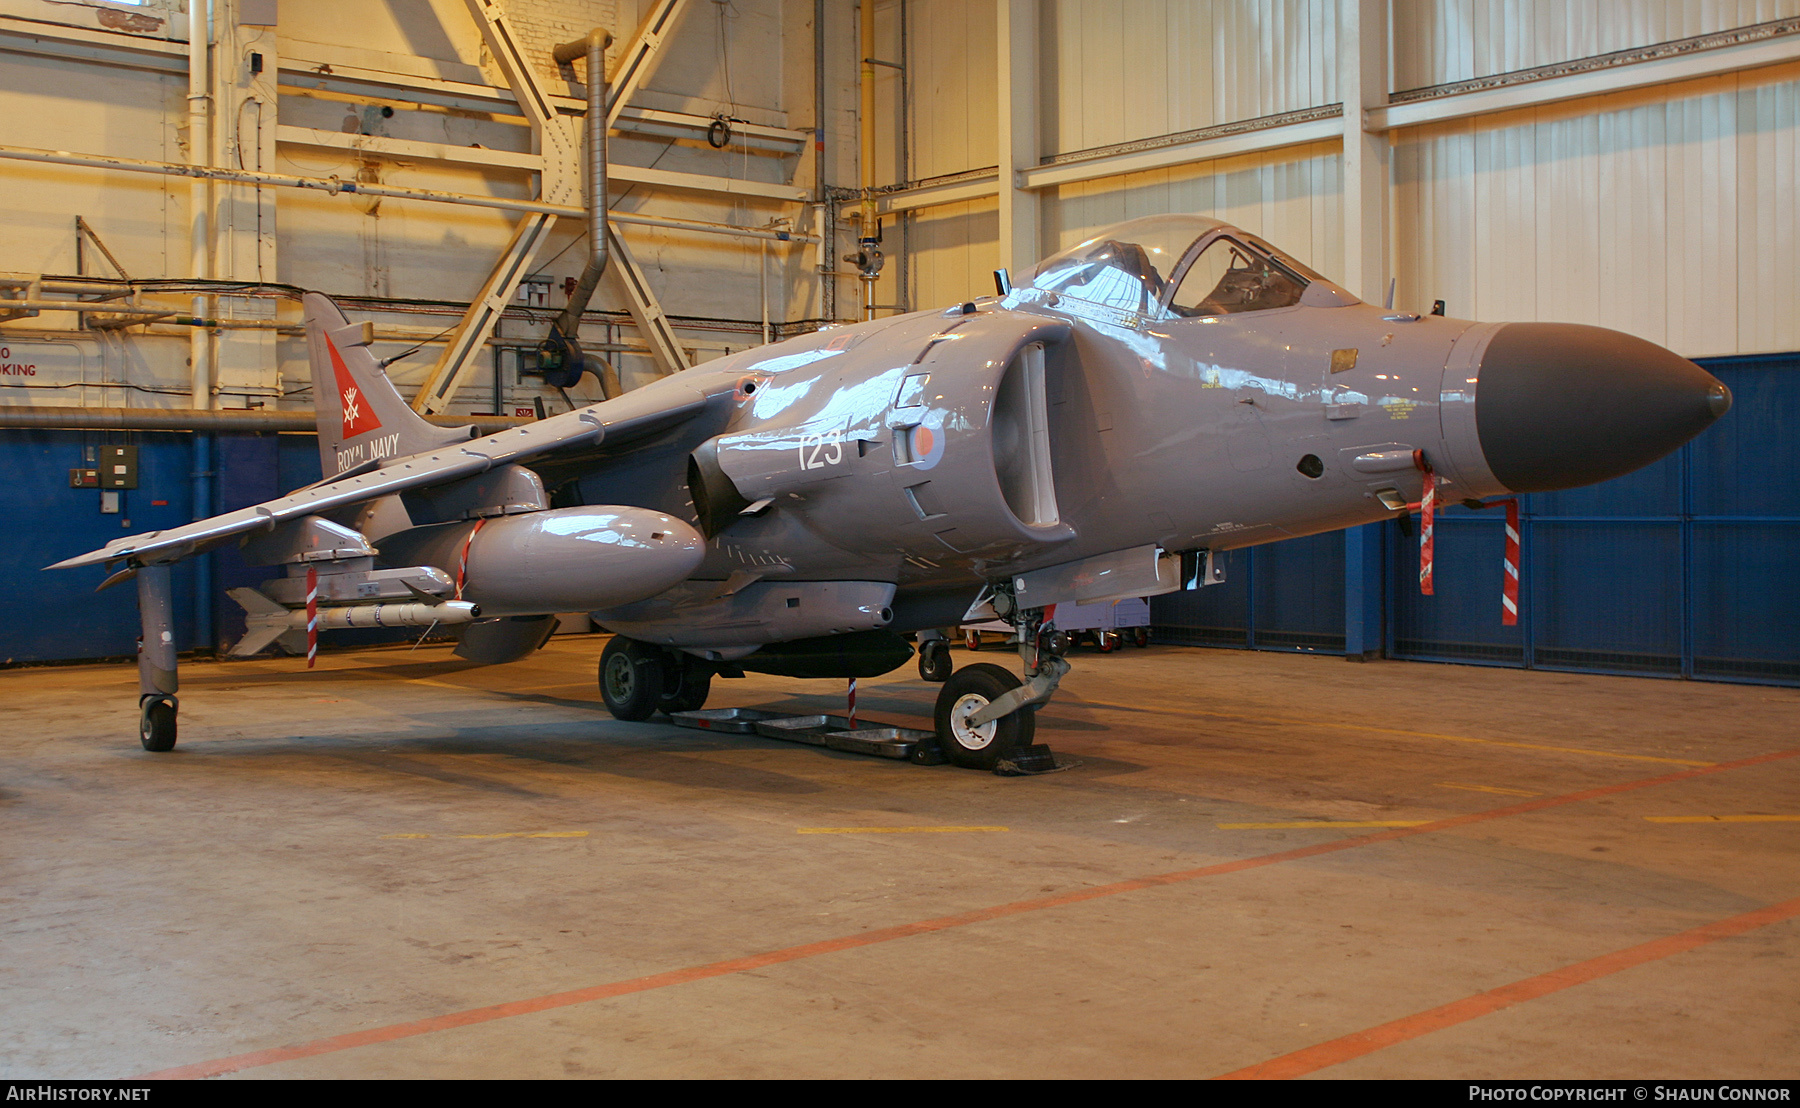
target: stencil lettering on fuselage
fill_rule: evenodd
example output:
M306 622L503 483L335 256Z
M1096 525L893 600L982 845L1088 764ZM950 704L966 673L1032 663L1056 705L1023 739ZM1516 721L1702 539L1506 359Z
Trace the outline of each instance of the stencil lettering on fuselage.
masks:
M336 451L337 468L339 472L354 467L367 459L391 457L397 454L399 434L396 432L352 445L348 444Z

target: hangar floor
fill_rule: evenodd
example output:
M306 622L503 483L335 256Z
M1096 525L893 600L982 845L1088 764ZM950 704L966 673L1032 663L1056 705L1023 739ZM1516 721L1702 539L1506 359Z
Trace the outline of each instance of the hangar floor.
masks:
M1793 1077L1800 1048L1800 781L1799 690L1173 648L1081 656L1038 734L1079 769L1017 779L609 719L591 679L602 639L579 635L512 666L470 669L439 647L326 654L314 672L273 660L185 667L181 743L171 755L145 755L135 741L134 670L117 665L0 673L0 940L0 1073L7 1077L122 1077L157 1071L274 1076L1200 1077L1256 1069L1267 1076ZM716 684L713 703L838 710L842 693L818 683L755 676ZM935 692L910 667L862 686L864 714L899 721L927 718Z

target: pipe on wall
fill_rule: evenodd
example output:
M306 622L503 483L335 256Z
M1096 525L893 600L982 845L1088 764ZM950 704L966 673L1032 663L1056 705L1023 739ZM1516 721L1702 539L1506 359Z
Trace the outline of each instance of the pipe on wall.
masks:
M580 318L608 264L608 184L607 109L609 89L604 55L613 38L607 31L596 27L584 39L556 46L552 53L557 64L571 64L576 58L586 55L587 98L584 189L588 223L589 258L564 309L551 325L550 333L543 345L543 365L548 371L557 362L562 373L555 379L546 374L546 382L560 380L563 388L575 384L587 367L579 341ZM617 376L604 361L593 369L604 396L610 398L622 392Z
M210 161L210 70L208 65L210 44L210 0L188 0L189 62L188 66L189 164L204 169ZM199 281L211 277L211 186L208 179L196 176L190 184L190 276ZM190 332L190 387L193 406L197 409L212 408L212 335L202 326ZM194 295L190 314L197 319L211 316L207 296Z
M312 432L317 429L313 412L303 410L271 411L266 409L222 410L131 408L87 408L67 406L0 406L0 428L24 428L106 430L110 429L212 433L223 432ZM470 426L487 435L533 421L508 417L435 415L424 417L435 425L449 427ZM196 463L196 470L207 468Z

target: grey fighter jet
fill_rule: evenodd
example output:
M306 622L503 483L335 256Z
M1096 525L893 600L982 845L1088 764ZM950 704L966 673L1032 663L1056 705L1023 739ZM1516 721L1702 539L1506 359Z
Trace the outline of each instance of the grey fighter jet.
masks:
M945 681L936 705L937 740L953 763L988 768L1031 743L1035 716L1068 668L1047 612L1052 606L1200 587L1216 578L1212 557L1229 549L1382 520L1418 500L1427 470L1443 494L1460 500L1565 488L1617 477L1667 454L1724 414L1731 398L1719 380L1661 346L1599 327L1543 323L1483 324L1376 308L1256 236L1209 218L1173 214L1125 222L1042 262L1026 283L946 309L839 327L727 357L600 403L491 436L431 426L407 408L367 348L371 335L316 293L305 300L325 480L270 502L168 530L127 537L51 568L123 563L115 578L135 577L142 617L141 736L147 750L175 744L175 657L169 622L169 564L228 542L285 574L239 596L252 615L240 654L279 640L298 649L308 627L464 624L463 654L502 662L542 645L551 612L586 611L615 635L599 660L600 690L611 714L626 721L702 707L713 678L751 671L834 679L884 674L909 660L919 636L922 671ZM990 663L949 671L943 627L998 618L1013 625L1025 679Z

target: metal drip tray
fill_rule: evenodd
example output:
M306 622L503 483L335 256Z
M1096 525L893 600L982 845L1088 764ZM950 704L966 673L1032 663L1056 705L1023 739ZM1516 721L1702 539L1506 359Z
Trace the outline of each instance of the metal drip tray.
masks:
M757 722L785 718L779 713L751 708L723 708L690 711L670 714L669 719L677 726L695 729L736 734L755 734Z
M754 723L754 732L762 736L823 746L829 745L825 740L826 736L835 732L845 732L851 729L848 717L833 715L813 715L777 717L772 716Z
M752 734L848 752L932 765L942 764L944 759L932 731L877 724L853 728L847 716L823 714L793 716L755 708L725 708L673 713L668 717L676 726L723 733Z
M898 759L910 758L924 743L935 751L935 734L929 731L887 726L833 732L826 736L825 745L835 749Z

